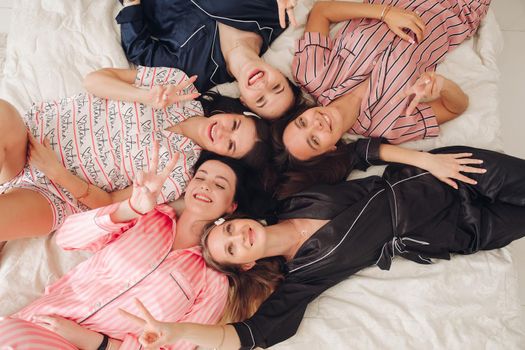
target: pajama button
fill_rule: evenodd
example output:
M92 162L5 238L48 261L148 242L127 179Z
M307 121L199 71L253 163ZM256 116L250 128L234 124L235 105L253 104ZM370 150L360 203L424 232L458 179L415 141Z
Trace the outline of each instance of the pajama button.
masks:
M375 60L373 60L372 64L375 66L377 63L377 61Z

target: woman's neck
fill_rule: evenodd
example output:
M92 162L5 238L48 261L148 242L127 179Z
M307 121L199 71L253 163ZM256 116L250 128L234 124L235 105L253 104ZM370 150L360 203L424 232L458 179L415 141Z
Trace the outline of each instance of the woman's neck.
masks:
M262 45L262 39L258 34L251 32L239 30L221 23L218 23L221 49L227 68L231 75L237 79L245 65L251 61L256 60L262 60L259 56Z
M268 241L267 256L283 255L288 260L292 260L302 245L306 241L320 228L328 222L328 220L308 219L290 219L281 221L274 225L267 227L267 237Z
M343 95L330 103L330 107L335 107L343 117L343 123L344 121L343 129L347 130L351 129L357 120L359 116L361 108L362 101L368 84L368 79L359 84L359 85L350 92Z
M183 249L192 247L198 245L205 225L210 221L206 220L185 209L178 219L176 225L176 233L174 242L172 246L172 250Z

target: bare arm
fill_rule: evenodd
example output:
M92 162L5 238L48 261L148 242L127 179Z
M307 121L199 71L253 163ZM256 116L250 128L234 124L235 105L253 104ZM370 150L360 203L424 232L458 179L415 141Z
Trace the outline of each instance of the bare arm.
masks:
M322 1L316 2L309 15L305 29L306 32L318 32L324 35L329 35L330 24L358 18L367 18L383 20L395 34L408 41L412 40L402 29L407 28L416 34L418 41L422 40L425 26L420 17L415 13L398 8L379 4L370 4L341 1Z
M131 102L140 102L146 104L150 102L149 90L141 89L133 85L137 73L136 69L105 68L89 73L84 80L84 86L87 91L99 97L114 100L119 100Z
M185 94L181 91L196 81L197 76L193 76L177 85L155 85L150 89L139 88L133 84L137 73L136 69L104 68L88 74L84 80L84 86L87 91L99 97L114 100L133 102L137 102L157 108L164 108L177 102L191 100L198 97L199 93Z
M445 154L434 154L426 152L422 152L408 149L397 146L386 144L382 144L379 149L379 156L383 161L396 163L400 163L415 166L428 171L438 179L457 189L457 185L454 179L471 184L476 184L476 181L462 174L463 173L483 173L487 170L477 167L473 167L469 165L481 164L482 160L468 158L472 156L472 153Z
M454 82L445 78L443 86L439 94L439 98L433 101L429 101L428 103L432 108L439 124L441 124L457 117L465 112L469 104L469 96Z
M30 132L28 132L29 146L29 162L41 171L52 181L65 189L69 192L79 201L91 209L108 205L128 198L131 194L131 187L109 193L99 188L88 183L83 179L70 172L58 159L57 156L51 147L48 140L44 138L44 144L39 143Z
M193 323L184 323L162 322L155 319L140 301L136 299L137 306L141 312L141 317L138 316L121 309L120 312L126 317L144 329L138 341L148 349L156 349L165 345L173 344L180 340L185 340L202 347L209 348L214 348L224 350L237 350L241 347L240 339L234 327L230 325L208 325Z

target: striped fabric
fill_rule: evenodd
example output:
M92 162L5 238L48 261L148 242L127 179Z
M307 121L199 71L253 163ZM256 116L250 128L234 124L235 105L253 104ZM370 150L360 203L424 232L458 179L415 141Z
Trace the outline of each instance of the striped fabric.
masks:
M176 152L181 154L178 162L159 194L158 203L170 202L178 198L184 191L193 173L193 166L201 153L201 147L185 136L168 131L167 129L193 116L202 116L203 112L200 102L192 101L179 102L162 109L155 109L142 103L111 100L97 97L87 93L80 93L69 98L35 104L24 116L24 121L31 133L41 142L47 137L60 162L74 174L88 182L108 192L128 187L132 183L137 170L148 169L151 149L155 140L159 140L159 168L163 169ZM27 164L19 176L8 183L0 186L0 194L13 187L21 187L30 188L43 194L50 203L55 217L55 226L59 226L70 213L88 210L67 191L50 180L31 164ZM157 67L153 68L138 66L135 82L136 87L149 89L155 85L170 84L178 84L188 79L187 75L178 69ZM196 92L194 85L186 88L186 92Z
M175 214L172 208L166 205L159 206L153 211L139 219L126 224L116 224L111 222L109 214L116 208L116 205L71 216L56 234L57 243L65 249L83 249L93 252L93 256L79 265L58 281L47 288L44 296L10 317L30 322L33 315L58 315L72 320L89 329L123 341L122 349L139 349L137 338L142 329L118 313L119 307L140 315L134 303L134 298L139 298L157 319L174 322L216 323L221 316L227 299L228 283L225 276L206 267L199 248L172 250L175 234ZM39 327L26 326L28 342L32 344L34 349L54 341L57 336L46 335ZM14 338L9 331L12 323L9 319L0 324L0 345L8 345ZM168 349L193 349L194 345L181 341ZM64 345L64 349L71 348Z
M409 98L401 99L397 97L403 88L413 85L422 73L434 70L446 53L474 34L489 7L490 0L444 0L438 1L416 0L369 0L370 3L387 4L417 12L426 24L425 38L420 43L412 44L397 37L384 22L373 19L357 19L346 22L333 39L318 33L306 32L296 45L296 50L293 61L293 73L296 81L322 105L327 105L335 99L354 90L361 83L367 84L368 88L362 101L360 114L356 122L349 132L370 137L383 137L392 143L400 143L411 140L437 136L439 129L435 115L428 104L420 103L412 116L405 116L405 110L409 103Z

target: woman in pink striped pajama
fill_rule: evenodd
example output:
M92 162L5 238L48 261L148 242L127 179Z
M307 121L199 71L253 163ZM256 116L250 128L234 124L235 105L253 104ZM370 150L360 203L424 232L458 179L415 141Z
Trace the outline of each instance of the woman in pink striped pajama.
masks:
M93 255L56 282L46 288L45 295L0 323L0 349L97 349L105 334L110 339L106 349L140 349L137 339L143 329L119 314L119 308L135 310L135 298L140 298L156 317L174 322L216 323L220 319L228 299L228 279L207 266L197 245L204 225L225 213L231 213L236 207L243 194L244 173L240 171L243 167L235 160L219 157L206 161L197 169L196 174L187 186L184 212L177 218L174 209L167 204L156 206L156 200L162 185L147 186L141 181L145 176L139 176L130 199L107 207L70 216L56 234L57 243L65 249L81 249L91 251ZM153 171L146 175L155 177L160 185L167 179L176 162L172 162L158 175ZM195 347L186 342L178 342L167 349L191 349ZM231 300L235 303L239 303L234 293Z
M0 99L0 206L0 241L47 234L58 227L68 215L92 208L100 207L129 197L135 172L149 167L148 158L155 140L159 141L160 169L176 154L180 154L179 162L159 194L159 203L171 201L181 196L193 172L193 167L202 149L244 160L264 161L269 146L264 142L268 127L259 119L242 114L243 106L228 110L214 106L215 102L191 100L199 95L192 84L196 77L188 78L182 71L171 68L159 68L137 67L137 69L104 69L90 74L86 77L85 86L90 93L81 93L69 98L35 104L22 118L12 106ZM219 109L224 112L204 118L203 106L208 104L211 111ZM22 222L18 219L26 212L32 212L32 219ZM27 163L27 151L32 155Z
M446 53L474 34L489 7L490 0L447 0L435 1L413 0L370 0L364 4L343 2L318 2L311 12L304 35L297 43L293 66L293 73L296 80L306 91L313 95L320 106L309 109L299 115L284 128L283 140L290 154L298 160L307 160L336 149L341 136L346 132L372 137L381 137L393 144L428 137L435 137L439 131L438 125L461 114L468 107L468 98L455 83L434 73L436 66L443 58ZM329 36L329 23L347 21L333 38Z

